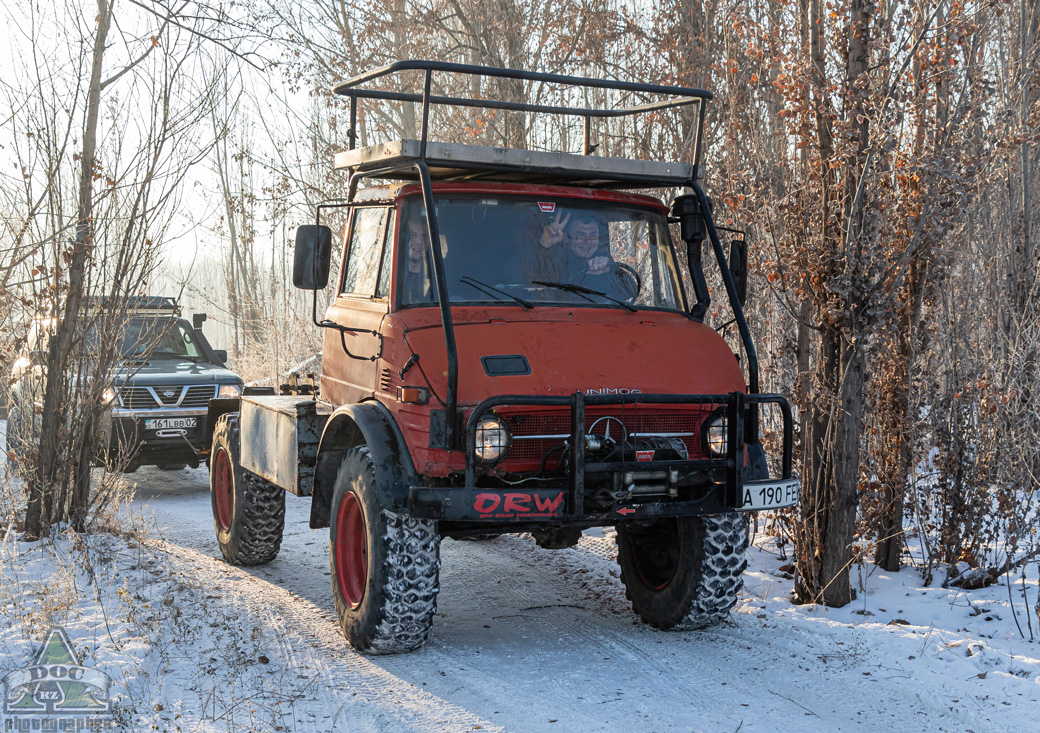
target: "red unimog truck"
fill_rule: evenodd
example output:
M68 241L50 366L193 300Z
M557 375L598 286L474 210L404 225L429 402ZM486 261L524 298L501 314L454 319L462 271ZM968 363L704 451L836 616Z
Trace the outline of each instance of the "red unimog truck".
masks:
M334 90L350 99L349 149L336 155L336 167L349 174L349 197L318 206L317 223L298 228L293 285L318 292L329 284L332 231L320 221L329 207L347 207L349 219L334 300L315 324L326 331L318 389L283 388L282 393L212 401L211 493L218 541L228 563L268 563L279 553L286 492L310 499L310 527L329 528L333 595L344 633L356 650L394 654L424 644L436 612L440 540L528 531L542 548L573 547L586 527L615 526L623 584L637 614L658 629L706 627L725 618L738 598L746 562L748 512L796 505L800 485L791 473L792 417L782 396L759 393L755 349L742 312L747 263L743 241L732 242L728 262L699 179L701 134L709 91L425 61L404 61L355 77ZM429 139L431 107L439 105L585 118L585 154L443 143ZM687 106L696 131L692 164L593 156L590 127L603 119L642 115ZM540 82L560 88L607 91L653 101L617 108L571 107L431 94L434 74ZM358 100L421 106L420 137L357 148ZM700 254L705 243L717 264L743 347L746 371L723 337L703 322L710 300ZM782 414L781 477L771 477L759 433L759 408L767 403ZM405 71L424 80L419 91L387 91L386 82ZM684 292L675 246L685 246L693 298ZM631 190L685 189L670 205Z

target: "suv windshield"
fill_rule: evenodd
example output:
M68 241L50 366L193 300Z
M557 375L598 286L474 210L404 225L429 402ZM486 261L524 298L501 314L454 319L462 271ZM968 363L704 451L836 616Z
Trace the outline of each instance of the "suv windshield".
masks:
M121 359L150 358L164 358L198 360L204 357L202 350L185 321L159 317L136 317L129 320L123 327L119 336L119 355ZM92 326L86 334L86 346L88 353L97 350L98 336L97 330Z
M555 304L683 309L679 280L664 214L654 210L608 202L545 196L450 195L435 199L440 242L451 303L498 302L528 306ZM402 305L428 304L436 300L429 274L425 208L417 196L404 202L400 226L399 299Z
M202 357L202 352L190 331L182 321L172 323L167 319L134 318L127 325L122 334L120 353L123 358L132 358L136 356L148 356L154 358L168 357L194 360Z

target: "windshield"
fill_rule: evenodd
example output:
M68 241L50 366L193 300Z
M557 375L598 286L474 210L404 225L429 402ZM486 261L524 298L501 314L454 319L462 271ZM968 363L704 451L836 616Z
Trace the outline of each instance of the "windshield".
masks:
M194 360L202 357L202 352L194 336L184 322L178 321L172 323L167 319L133 318L123 331L120 351L122 358L132 358L136 356L183 358Z
M119 353L121 359L162 358L197 360L203 358L202 350L186 322L169 318L156 318L136 317L127 322L122 329L119 336ZM88 352L98 351L98 331L93 325L86 334L86 346Z
M436 211L450 302L498 302L532 306L551 304L682 309L678 271L672 254L666 218L658 211L613 203L558 197L466 195L453 194L436 198ZM424 206L419 197L405 201L401 218L399 256L399 302L403 305L429 304L436 300L431 281Z

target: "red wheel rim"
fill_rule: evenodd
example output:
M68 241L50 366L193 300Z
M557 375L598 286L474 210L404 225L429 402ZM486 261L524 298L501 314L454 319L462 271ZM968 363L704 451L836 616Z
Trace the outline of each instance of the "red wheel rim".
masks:
M219 448L213 460L213 470L214 492L216 507L216 516L218 524L222 530L229 530L231 525L234 506L234 485L232 464L226 449Z
M356 608L362 600L367 579L367 554L365 522L361 506L354 493L347 493L341 501L337 515L336 526L335 558L337 579L341 596L352 608Z

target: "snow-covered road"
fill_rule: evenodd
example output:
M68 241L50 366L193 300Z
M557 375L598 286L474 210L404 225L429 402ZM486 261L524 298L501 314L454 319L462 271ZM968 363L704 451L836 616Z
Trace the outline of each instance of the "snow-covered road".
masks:
M658 632L636 621L618 578L612 533L588 532L577 549L543 551L527 536L508 536L485 542L443 541L438 612L429 644L422 651L393 657L366 657L352 652L339 631L332 601L326 532L307 528L308 500L287 496L286 530L280 556L264 568L235 568L221 562L212 527L206 470L172 472L144 469L126 478L138 484L135 508L150 517L180 565L211 586L210 603L252 620L263 633L269 674L293 691L284 729L306 731L350 730L667 731L887 730L984 731L1031 730L1040 711L1040 647L1019 637L1003 585L973 594L924 586L912 569L895 575L874 571L857 601L844 609L797 607L786 601L792 582L773 572L782 562L774 551L752 548L744 596L727 625L701 632Z

